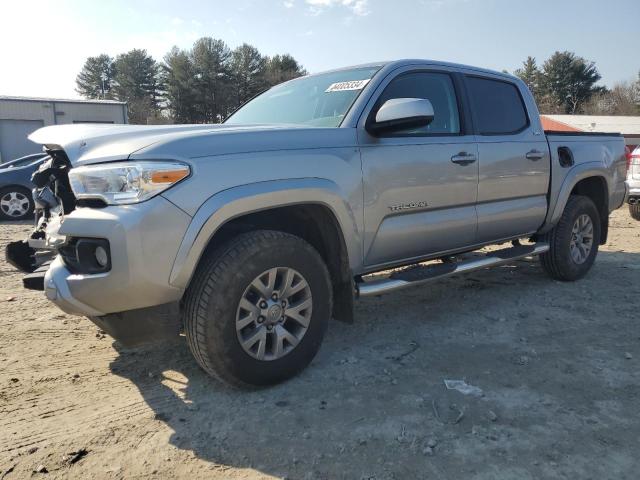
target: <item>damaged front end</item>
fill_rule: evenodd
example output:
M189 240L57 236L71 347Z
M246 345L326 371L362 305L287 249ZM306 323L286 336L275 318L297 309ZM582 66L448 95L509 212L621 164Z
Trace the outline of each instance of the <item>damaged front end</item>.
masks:
M65 243L65 237L58 234L59 227L65 215L74 210L76 205L76 200L69 183L68 174L72 166L64 150L47 150L49 157L32 176L32 181L35 186L32 192L35 205L35 228L26 240L10 242L5 249L5 255L7 262L27 274L22 280L25 288L36 290L44 290L44 277L49 264L56 254L57 249Z

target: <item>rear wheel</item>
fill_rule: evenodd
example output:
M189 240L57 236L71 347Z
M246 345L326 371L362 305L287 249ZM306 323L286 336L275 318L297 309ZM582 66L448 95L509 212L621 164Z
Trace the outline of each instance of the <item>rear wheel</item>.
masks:
M553 278L564 281L572 281L581 278L588 272L595 260L600 242L600 218L597 208L591 199L585 196L573 195L569 199L562 215L557 225L548 233L542 236L539 240L549 243L550 251L540 255L541 263L546 272Z
M0 189L0 218L4 220L22 220L27 219L33 214L34 204L31 193L28 189L18 186L11 186Z
M640 204L635 204L633 205L629 204L629 211L632 218L636 220L640 220Z
M318 352L331 312L332 292L327 268L317 251L305 241L295 236L280 232L263 230L242 234L203 260L185 296L184 321L188 344L199 365L210 375L236 386L267 385L286 380L305 368Z

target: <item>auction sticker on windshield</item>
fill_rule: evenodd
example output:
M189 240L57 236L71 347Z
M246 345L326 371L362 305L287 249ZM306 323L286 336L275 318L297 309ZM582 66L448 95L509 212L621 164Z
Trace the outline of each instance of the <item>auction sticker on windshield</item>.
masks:
M368 83L371 79L367 79L363 80L359 80L340 82L331 84L325 91L325 93L331 92L346 91L360 90L364 88Z

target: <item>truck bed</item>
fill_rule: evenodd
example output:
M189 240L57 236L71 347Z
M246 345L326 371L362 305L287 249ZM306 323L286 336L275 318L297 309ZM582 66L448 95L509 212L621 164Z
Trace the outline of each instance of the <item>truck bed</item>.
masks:
M606 182L609 195L608 208L609 212L620 207L623 203L625 194L626 162L624 155L624 141L620 133L547 131L546 135L551 155L551 170L549 208L547 222L552 223L560 212L555 208L557 204L563 205L562 199L564 195L568 196L569 192L565 191L567 186L565 180L579 176L581 170L587 170L595 168L602 171L602 180ZM571 162L561 162L560 157L562 150L570 152Z

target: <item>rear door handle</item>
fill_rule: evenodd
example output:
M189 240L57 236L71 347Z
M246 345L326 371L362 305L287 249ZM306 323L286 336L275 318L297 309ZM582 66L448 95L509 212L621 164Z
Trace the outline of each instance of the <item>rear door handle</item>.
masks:
M530 151L526 154L526 158L530 160L535 161L542 159L544 157L544 153L535 149Z
M461 165L467 165L475 162L477 159L476 155L465 152L460 152L460 153L451 157L451 161L454 163Z

